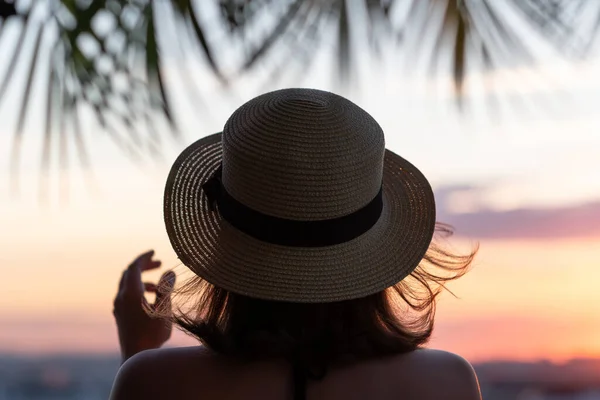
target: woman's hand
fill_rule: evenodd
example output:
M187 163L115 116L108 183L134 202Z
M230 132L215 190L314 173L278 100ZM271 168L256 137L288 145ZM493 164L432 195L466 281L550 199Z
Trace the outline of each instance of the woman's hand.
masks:
M145 309L154 310L158 308L162 310L171 310L171 304L170 295L175 282L175 274L170 270L161 276L158 286L152 283L142 282L141 276L142 272L160 267L161 262L152 260L155 251L150 251L141 255L124 271L119 284L119 289L114 301L114 308L113 312L117 324L122 357L122 363L135 354L144 350L160 347L171 337L172 325L170 321L148 315ZM143 295L145 291L156 293L156 300L154 304L149 304Z

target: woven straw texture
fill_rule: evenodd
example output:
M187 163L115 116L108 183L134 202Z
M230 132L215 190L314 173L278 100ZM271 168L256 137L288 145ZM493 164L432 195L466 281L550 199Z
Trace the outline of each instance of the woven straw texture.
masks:
M412 164L385 148L383 132L375 120L366 112L348 100L328 92L306 89L286 89L259 96L240 107L226 123L223 132L202 138L185 149L175 162L168 177L164 199L164 215L167 231L173 247L182 262L198 275L212 284L240 294L263 299L296 302L329 302L364 297L396 284L416 268L431 242L435 225L435 205L432 190L426 178ZM249 207L266 214L294 220L318 220L335 218L349 214L363 207L373 199L383 183L383 211L378 221L371 229L349 242L326 247L295 247L270 244L256 239L234 228L215 211L210 211L201 187L223 163L223 185L232 196Z

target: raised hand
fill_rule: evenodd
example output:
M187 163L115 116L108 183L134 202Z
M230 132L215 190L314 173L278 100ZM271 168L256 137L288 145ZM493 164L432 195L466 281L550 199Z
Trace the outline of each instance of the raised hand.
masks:
M172 322L152 316L147 312L158 309L171 310L171 300L170 296L175 282L175 274L171 271L165 272L161 277L158 285L142 281L142 272L160 267L161 262L151 260L154 254L153 250L141 255L130 264L128 268L124 271L119 284L118 292L114 300L114 308L113 312L117 324L122 357L123 362L140 351L160 347L170 338L172 330ZM143 295L145 291L156 293L156 300L154 304L149 304Z

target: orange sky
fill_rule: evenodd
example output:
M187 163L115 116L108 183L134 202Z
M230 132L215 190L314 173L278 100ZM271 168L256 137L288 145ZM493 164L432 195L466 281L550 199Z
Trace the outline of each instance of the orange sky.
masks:
M14 205L10 211L0 211L1 219L12 221L11 228L0 231L3 271L3 294L0 299L0 351L31 352L117 351L117 342L111 314L111 301L121 271L136 254L153 247L165 266L176 266L177 262L164 231L161 212L162 177L158 173L155 179L136 179L119 193L108 194L101 200L84 202L66 208L34 209ZM600 249L593 238L586 239L524 240L483 240L473 271L449 286L460 299L444 294L439 303L437 326L431 346L458 352L474 361L493 358L562 360L580 356L600 356L600 297L598 293ZM174 343L192 343L178 334ZM469 241L459 239L454 242L459 247L468 245ZM157 274L152 272L147 279L155 279Z

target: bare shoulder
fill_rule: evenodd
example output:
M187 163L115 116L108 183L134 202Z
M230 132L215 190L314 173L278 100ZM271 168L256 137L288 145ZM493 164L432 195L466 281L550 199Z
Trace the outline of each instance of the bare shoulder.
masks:
M481 396L477 377L473 368L469 362L459 355L445 351L428 349L420 349L410 353L394 357L393 362L396 370L416 384L414 389L420 392L420 398L436 398L470 400L480 400Z
M203 365L207 369L211 369L210 364L214 362L215 358L209 351L199 347L173 348L166 348L143 351L128 359L120 368L115 379L111 393L110 400L135 399L145 399L166 398L165 395L172 395L180 389L180 385L171 384L181 379L185 379L185 375L192 371L196 372L195 382L202 376ZM175 376L179 377L175 381L171 378Z

